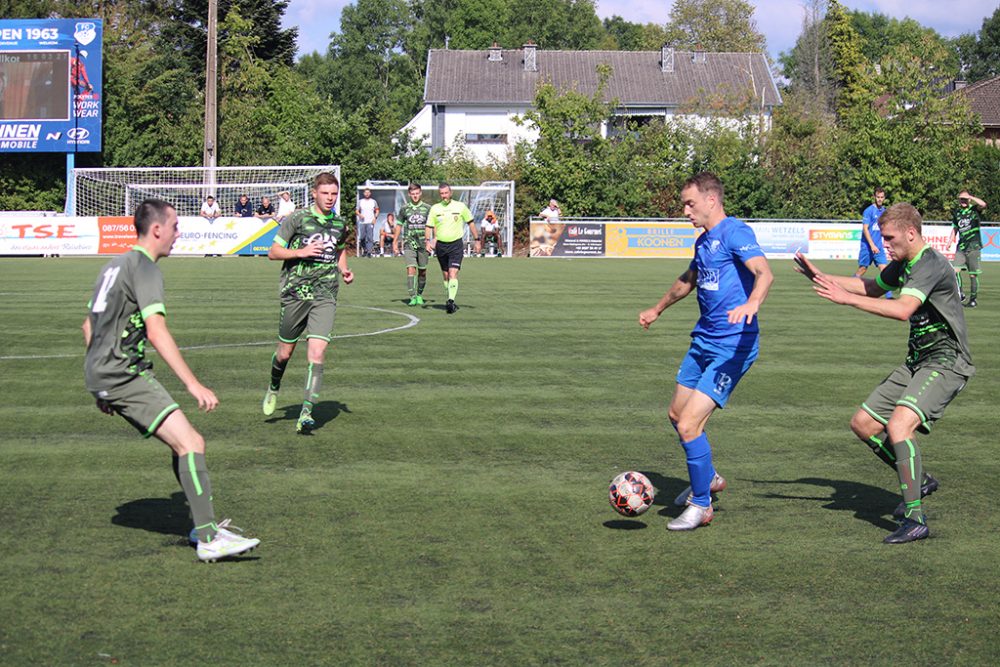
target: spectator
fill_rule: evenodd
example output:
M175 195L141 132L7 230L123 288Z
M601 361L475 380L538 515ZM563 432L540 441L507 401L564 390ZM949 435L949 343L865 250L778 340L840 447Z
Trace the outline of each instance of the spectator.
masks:
M284 191L279 194L280 199L278 203L276 221L280 223L291 213L295 210L296 206L292 200L288 191Z
M503 256L503 247L500 232L500 224L492 210L488 210L485 215L481 223L482 229L482 235L481 256L485 256L485 252L491 239L496 243L496 256L499 257Z
M557 222L561 217L561 210L556 200L554 199L550 199L548 206L539 213L540 217L544 218L546 222Z
M253 205L249 201L248 195L241 194L235 208L235 217L253 217L254 215Z
M356 214L359 223L358 228L359 253L364 257L371 257L374 238L374 228L379 212L379 208L376 201L371 197L371 190L366 188L363 192L363 197L358 203Z
M209 195L201 206L200 215L205 218L210 222L221 216L221 210L212 195Z
M380 228L380 253L382 257L387 254L391 257L395 256L394 249L396 242L395 215L389 212ZM388 242L388 253L387 250L387 240Z
M262 197L261 204L256 208L255 217L264 220L274 219L276 214L274 206L270 201L269 197L266 196Z

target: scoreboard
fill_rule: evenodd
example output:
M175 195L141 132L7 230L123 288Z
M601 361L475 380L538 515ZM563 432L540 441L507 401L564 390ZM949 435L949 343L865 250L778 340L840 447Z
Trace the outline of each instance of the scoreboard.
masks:
M9 20L0 20L0 152L98 152L102 146L102 48L103 26L100 19L51 19Z

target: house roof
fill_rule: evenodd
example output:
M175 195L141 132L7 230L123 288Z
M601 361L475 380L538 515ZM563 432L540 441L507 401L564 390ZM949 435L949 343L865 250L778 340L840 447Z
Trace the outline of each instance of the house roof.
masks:
M673 51L673 71L661 71L661 51L552 51L537 49L535 55L537 71L526 71L524 64L524 49L498 49L502 60L489 60L490 51L434 49L429 52L424 102L430 104L533 103L538 85L547 81L560 90L574 90L591 95L598 89L598 64L608 64L612 69L606 92L606 99L617 99L622 106L678 106L692 103L712 94L734 95L753 90L757 99L763 98L763 106L781 105L781 97L773 80L766 60L762 54L742 53L699 52L700 62L695 62L694 52Z
M957 90L955 94L963 94L968 98L972 110L979 114L983 127L1000 127L1000 76L984 80Z

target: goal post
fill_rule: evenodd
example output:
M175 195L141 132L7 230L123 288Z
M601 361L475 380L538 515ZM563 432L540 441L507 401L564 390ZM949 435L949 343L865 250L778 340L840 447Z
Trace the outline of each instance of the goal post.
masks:
M450 185L453 199L464 203L470 210L477 228L481 232L481 223L488 210L492 211L499 223L504 256L512 256L514 229L514 205L515 185L513 181L486 181L477 185L461 184ZM345 217L350 217L359 223L354 212L359 209L358 202L362 199L364 190L370 190L372 197L377 203L379 211L374 229L373 248L377 248L379 241L379 231L389 213L396 214L409 201L408 184L394 181L369 181L357 186L353 212L345 212ZM422 190L421 200L432 206L440 200L437 184L420 183ZM467 247L473 243L467 225L463 234ZM360 256L360 234L356 234L356 251Z
M152 197L162 199L172 204L180 216L197 216L206 197L210 195L214 197L224 215L231 215L241 194L246 194L255 207L266 195L276 206L281 192L288 191L298 207L309 206L309 193L314 177L323 172L332 172L340 179L340 165L296 166L215 167L211 168L194 167L76 168L72 174L72 210L68 213L75 216L129 216L143 199Z

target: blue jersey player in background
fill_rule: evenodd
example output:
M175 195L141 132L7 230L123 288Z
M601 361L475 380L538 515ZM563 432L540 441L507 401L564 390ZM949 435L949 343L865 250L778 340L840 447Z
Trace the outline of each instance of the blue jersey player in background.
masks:
M862 236L860 244L858 266L855 277L860 277L864 275L870 265L874 263L880 271L885 269L889 262L884 246L879 223L879 219L885 210L885 202L886 196L884 188L878 187L873 191L874 202L863 211L862 230ZM892 299L892 292L887 292L886 297Z
M685 214L696 229L704 230L695 243L695 258L656 305L639 313L639 324L646 329L670 306L684 298L696 288L700 315L692 333L692 342L677 374L677 382L669 409L669 417L685 452L690 485L674 502L686 508L681 515L668 523L668 530L691 530L712 522L714 514L711 493L723 490L727 483L715 470L705 426L716 408L724 407L733 390L757 357L759 334L757 315L773 280L769 265L750 227L740 220L726 215L723 203L723 186L718 177L709 172L703 172L687 180L681 192Z

